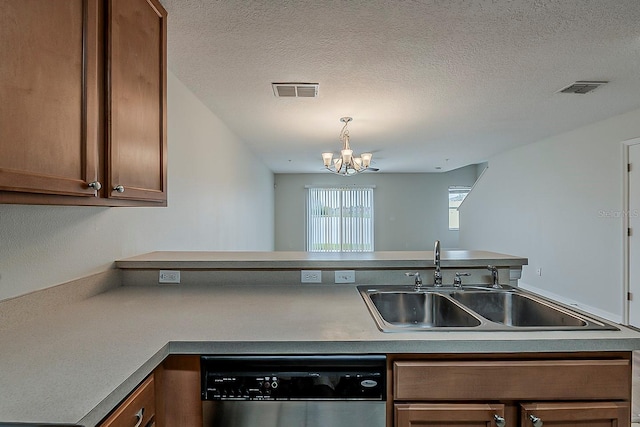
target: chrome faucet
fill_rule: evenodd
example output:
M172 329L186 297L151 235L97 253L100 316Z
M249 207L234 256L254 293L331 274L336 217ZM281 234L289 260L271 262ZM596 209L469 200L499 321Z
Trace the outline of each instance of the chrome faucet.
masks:
M411 277L415 277L414 290L415 292L419 292L421 290L423 282L419 272L412 273L410 272L406 272L405 275Z
M502 288L499 283L498 268L492 265L488 265L487 268L491 273L492 277L492 287L497 289Z
M438 287L442 285L442 277L440 261L440 241L436 239L434 250L434 262L435 266L434 275L434 286Z

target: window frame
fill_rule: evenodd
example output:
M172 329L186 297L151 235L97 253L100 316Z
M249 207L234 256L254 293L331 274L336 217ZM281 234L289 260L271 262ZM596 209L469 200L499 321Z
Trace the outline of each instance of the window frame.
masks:
M458 209L470 192L472 187L466 186L448 186L448 231L460 231L459 213ZM465 194L456 206L452 206L452 202L451 198L452 194ZM457 227L452 227L452 213L456 217Z

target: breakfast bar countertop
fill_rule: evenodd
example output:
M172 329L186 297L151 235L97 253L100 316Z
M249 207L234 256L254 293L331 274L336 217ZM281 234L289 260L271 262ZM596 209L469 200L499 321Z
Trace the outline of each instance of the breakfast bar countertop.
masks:
M123 269L149 268L182 269L196 268L203 269L226 268L252 268L271 269L294 268L421 268L433 265L434 251L380 251L365 253L318 253L295 251L258 251L254 252L224 251L158 251L116 261L116 267ZM527 258L485 251L467 250L441 250L441 263L443 268L460 267L484 266L488 264L518 266L527 265Z

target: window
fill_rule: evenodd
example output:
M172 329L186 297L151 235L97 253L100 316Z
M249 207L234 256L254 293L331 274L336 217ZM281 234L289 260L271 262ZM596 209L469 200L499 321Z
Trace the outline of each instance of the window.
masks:
M452 186L454 187L449 187L449 230L459 230L459 215L458 208L461 204L471 189L468 187Z
M307 230L306 249L310 252L370 252L374 251L373 234L373 188L325 188L309 187L307 195Z

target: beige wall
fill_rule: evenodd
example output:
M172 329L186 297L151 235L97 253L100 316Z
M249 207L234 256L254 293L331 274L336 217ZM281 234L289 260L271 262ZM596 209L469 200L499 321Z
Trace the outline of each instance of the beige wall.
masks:
M168 208L121 208L0 205L0 300L37 290L111 268L115 259L156 250L273 250L273 175L220 120L197 99L173 74L169 73L168 86L168 141L169 147ZM242 159L243 170L236 168L237 164L227 159Z
M488 250L529 257L529 266L524 267L521 285L569 303L577 303L580 307L619 322L623 313L623 287L622 256L623 238L621 215L603 215L603 212L622 212L622 141L640 136L640 109L506 152L489 159L489 167L460 208L461 220L460 245L466 248ZM542 275L535 274L540 267Z
M414 173L400 174L364 173L351 177L343 177L328 173L314 174L275 174L275 248L282 251L305 250L305 210L306 196L305 185L375 185L374 196L374 242L376 251L419 250L432 250L435 239L441 240L443 248L458 248L458 232L448 230L448 187L456 185L463 186L471 186L475 181L477 168L473 165L446 173Z

